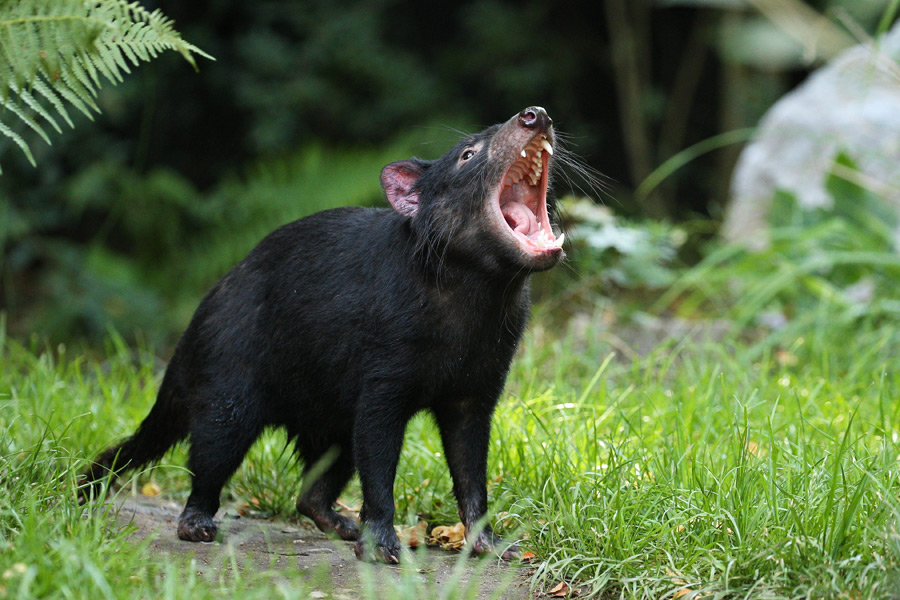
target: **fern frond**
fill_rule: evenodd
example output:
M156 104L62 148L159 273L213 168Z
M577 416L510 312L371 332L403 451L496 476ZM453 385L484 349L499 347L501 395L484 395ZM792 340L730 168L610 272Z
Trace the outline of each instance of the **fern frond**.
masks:
M49 123L57 132L61 129L52 114L56 113L71 127L73 123L66 109L66 103L90 118L99 111L95 99L104 79L115 85L136 66L170 50L178 51L196 70L194 55L212 59L209 55L182 39L170 20L158 10L149 11L136 2L124 0L0 0L0 134L10 139L23 151L30 162L36 164L25 139L12 128L12 122L20 122L35 131L46 141L50 141L42 123Z
M0 106L9 111L14 115L18 117L29 127L39 134L46 142L50 143L49 137L41 125L24 109L11 99L8 99L4 101L0 101ZM31 96L27 92L22 96ZM51 121L53 125L56 126L55 121Z
M29 147L23 138L7 126L0 120L0 134L1 134L11 139L23 152L32 164L35 164L33 156Z

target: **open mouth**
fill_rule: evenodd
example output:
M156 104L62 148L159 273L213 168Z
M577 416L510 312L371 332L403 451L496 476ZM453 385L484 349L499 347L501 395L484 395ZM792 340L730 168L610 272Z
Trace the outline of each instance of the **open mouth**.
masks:
M507 171L501 183L498 195L498 208L507 230L525 253L533 256L560 253L564 240L564 233L557 238L551 229L546 203L549 159L553 152L553 147L546 134L541 133L534 136L521 151L520 155Z

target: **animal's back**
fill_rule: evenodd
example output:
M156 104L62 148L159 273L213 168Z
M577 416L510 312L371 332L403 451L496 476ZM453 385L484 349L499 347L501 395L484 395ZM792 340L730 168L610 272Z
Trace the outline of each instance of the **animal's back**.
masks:
M377 318L392 306L396 320L402 319L403 295L410 287L374 281L384 269L383 262L394 260L395 253L385 250L391 238L396 239L402 227L390 210L342 208L318 213L283 226L265 238L206 295L179 344L169 369L180 363L178 384L190 390L211 384L225 390L253 387L236 402L254 402L268 424L291 424L299 415L306 423L321 404L327 406L327 413L344 412L358 391L360 347L366 346L369 361L378 355L379 330L389 332ZM401 261L390 269L395 272L410 268Z

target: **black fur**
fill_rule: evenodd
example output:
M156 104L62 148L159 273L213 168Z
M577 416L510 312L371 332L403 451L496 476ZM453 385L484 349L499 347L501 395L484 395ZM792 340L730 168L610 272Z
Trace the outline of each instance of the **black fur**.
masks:
M322 212L286 225L268 236L206 295L176 348L152 410L132 437L100 455L87 473L87 494L101 477L159 459L174 443L190 436L189 469L193 473L192 491L177 526L180 539L205 542L216 537L215 515L223 485L240 464L247 450L266 427L285 427L308 469L336 448L336 457L296 504L320 529L357 542L357 556L397 563L401 547L393 528L393 482L406 424L421 409L431 410L439 426L462 520L470 532L487 511L486 466L491 418L529 311L527 280L530 272L551 267L560 256L524 259L488 218L489 196L534 130L517 117L469 137L437 161L407 161L386 166L382 181L395 209L343 208ZM355 470L360 473L363 495L362 536L356 523L332 510L334 502ZM487 527L469 538L476 552L489 551L500 542ZM474 147L476 152L463 161L463 152Z

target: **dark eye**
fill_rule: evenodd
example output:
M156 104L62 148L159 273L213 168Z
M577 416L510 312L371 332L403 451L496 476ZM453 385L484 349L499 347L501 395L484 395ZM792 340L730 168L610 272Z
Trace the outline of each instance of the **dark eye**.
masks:
M475 154L475 150L472 149L468 149L463 152L461 156L461 160L466 161L472 158Z

